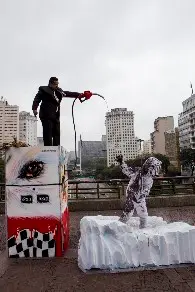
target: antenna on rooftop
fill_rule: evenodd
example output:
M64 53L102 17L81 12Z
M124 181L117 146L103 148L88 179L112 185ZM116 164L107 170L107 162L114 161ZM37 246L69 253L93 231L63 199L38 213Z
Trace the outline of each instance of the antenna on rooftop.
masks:
M190 86L192 91L191 93L191 97L193 94L193 87L191 82L190 81Z

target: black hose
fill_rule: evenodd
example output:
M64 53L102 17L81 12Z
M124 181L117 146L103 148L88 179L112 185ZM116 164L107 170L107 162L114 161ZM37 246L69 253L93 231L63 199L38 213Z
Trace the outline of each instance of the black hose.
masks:
M76 169L78 157L77 156L77 144L76 129L74 115L74 106L77 99L78 98L75 98L72 105L72 118L74 130L75 136L75 169ZM101 95L97 93L94 93L92 94L100 97L106 102L107 108L108 110L108 105L106 99Z
M75 98L72 105L72 118L74 130L75 136L75 168L76 170L77 160L77 147L76 142L77 144L76 135L76 129L74 117L74 106L77 99L78 98Z

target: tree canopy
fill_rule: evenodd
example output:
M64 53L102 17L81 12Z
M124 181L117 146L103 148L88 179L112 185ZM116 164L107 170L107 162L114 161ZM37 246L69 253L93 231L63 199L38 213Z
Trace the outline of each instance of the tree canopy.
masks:
M194 163L195 161L195 149L188 148L186 149L182 149L180 152L180 160L183 167L189 167L193 161Z
M158 153L157 154L153 154L153 156L160 160L162 163L162 172L166 174L168 171L168 167L170 166L170 162L168 157L162 154ZM127 163L129 165L135 167L141 167L146 160L146 159L150 157L152 155L146 155L143 157L144 156L139 156L136 158L132 160L128 160Z
M119 166L112 165L108 168L106 164L106 160L105 158L103 159L87 159L82 162L82 168L84 173L88 174L93 173L94 177L97 179L103 179L107 180L112 179L122 179L127 177L122 173L122 172ZM151 156L152 155L145 155L147 156L138 157L135 159L126 161L127 165L134 167L141 167L147 158ZM170 163L169 159L165 155L159 154L155 154L154 156L161 161L162 161L162 171L165 175L168 171L168 169L170 165Z

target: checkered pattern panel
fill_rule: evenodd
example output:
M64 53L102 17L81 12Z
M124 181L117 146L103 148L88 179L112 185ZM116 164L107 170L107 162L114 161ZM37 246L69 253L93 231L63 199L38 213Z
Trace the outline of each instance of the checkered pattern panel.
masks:
M55 241L52 233L45 233L43 234L37 231L35 231L33 236L34 240L33 249L33 253L34 257L54 257L55 255Z
M9 257L32 257L33 253L33 241L31 237L31 233L30 230L27 229L25 230L20 231L17 237L13 236L9 239L8 240Z
M13 258L28 257L54 257L55 255L55 242L53 233L41 233L37 231L34 231L32 237L31 236L31 232L28 228L24 230L20 231L17 237L13 236L12 237L8 239L8 245L9 257Z

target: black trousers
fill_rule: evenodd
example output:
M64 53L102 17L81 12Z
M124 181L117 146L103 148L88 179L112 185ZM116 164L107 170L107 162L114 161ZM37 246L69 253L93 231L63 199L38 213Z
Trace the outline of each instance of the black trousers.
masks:
M41 122L42 122L43 132L43 136L44 146L59 146L60 144L60 121L58 120L54 120L42 119Z

